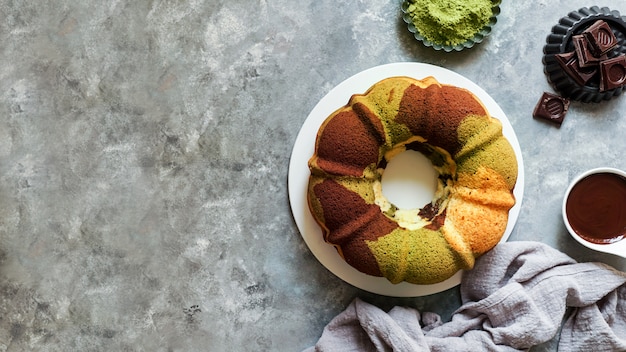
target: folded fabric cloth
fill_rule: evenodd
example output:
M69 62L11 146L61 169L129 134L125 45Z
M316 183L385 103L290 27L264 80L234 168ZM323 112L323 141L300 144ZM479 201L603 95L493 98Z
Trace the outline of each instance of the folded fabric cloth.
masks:
M558 351L626 351L626 274L602 263L579 263L557 250L538 242L508 242L499 245L479 259L473 269L464 273L460 288L462 305L452 316L451 321L443 324L435 313L422 313L409 307L396 307L386 312L357 298L325 327L321 337L315 346L308 348L305 352L320 351L523 351L550 340L559 333Z

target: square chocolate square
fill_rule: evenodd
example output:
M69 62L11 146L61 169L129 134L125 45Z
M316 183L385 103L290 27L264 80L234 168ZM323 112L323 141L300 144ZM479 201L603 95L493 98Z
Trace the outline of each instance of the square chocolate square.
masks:
M595 56L599 56L608 52L617 45L617 39L611 28L608 23L602 20L598 20L588 28L584 31L582 33L590 44L592 51Z
M583 35L577 35L572 37L573 42L578 61L580 67L589 67L597 65L601 61L607 59L607 55L603 54L599 56L596 56L592 53L589 42L585 38Z
M600 67L601 77L599 90L602 92L620 87L626 85L626 56L623 54L604 61L600 63Z
M581 67L575 52L567 52L569 53L555 54L555 58L565 72L577 83L581 86L585 86L598 72L598 66L588 67Z
M533 113L533 117L542 119L561 125L569 108L570 100L557 95L546 92L544 92L534 109Z

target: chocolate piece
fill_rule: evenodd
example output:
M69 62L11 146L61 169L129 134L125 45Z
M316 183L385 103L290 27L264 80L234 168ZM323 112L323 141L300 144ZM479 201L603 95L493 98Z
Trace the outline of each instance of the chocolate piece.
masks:
M567 63L571 60L576 58L576 54L575 51L571 51L573 52L570 52L555 54L555 58L564 70L565 68Z
M570 53L555 54L555 58L565 72L581 86L585 86L585 84L591 80L598 72L598 66L588 67L580 67L578 59L574 52L568 52Z
M541 118L554 123L561 125L569 108L570 100L557 95L546 92L544 92L541 98L535 107L533 113L533 117L537 118Z
M623 53L622 55L606 60L600 63L601 80L599 89L602 93L602 91L610 90L622 86L626 84L626 57Z
M589 67L598 65L600 61L607 59L607 55L603 54L599 56L596 56L592 53L589 42L587 41L583 35L577 35L572 37L572 39L575 49L576 54L580 67Z
M598 20L592 25L588 28L582 33L585 37L589 43L593 53L596 56L600 56L608 52L618 44L617 38L610 27L606 22L602 20Z

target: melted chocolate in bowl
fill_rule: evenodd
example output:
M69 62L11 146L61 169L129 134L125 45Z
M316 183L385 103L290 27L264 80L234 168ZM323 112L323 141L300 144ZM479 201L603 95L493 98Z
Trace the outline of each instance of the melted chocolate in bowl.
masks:
M565 210L569 224L574 232L586 241L599 244L609 244L623 239L626 235L626 177L612 172L601 172L588 175L577 182L570 190L565 206Z

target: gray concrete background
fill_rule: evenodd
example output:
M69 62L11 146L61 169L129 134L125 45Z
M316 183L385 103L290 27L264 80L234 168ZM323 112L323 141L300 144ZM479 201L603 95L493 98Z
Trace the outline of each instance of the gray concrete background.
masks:
M541 62L543 44L552 26L569 11L596 4L580 1L505 1L491 37L473 49L458 53L435 52L416 43L401 20L399 1L322 0L298 2L282 0L180 1L12 1L0 1L0 351L297 351L316 342L325 324L357 296L385 308L402 304L440 313L446 320L459 304L458 287L422 298L388 298L364 292L342 282L318 263L303 242L292 218L287 195L288 162L297 133L311 109L331 88L355 73L380 64L409 61L430 63L451 69L476 82L496 100L508 116L520 140L525 164L525 195L519 220L510 240L533 240L547 243L581 261L600 260L624 270L625 260L588 251L570 238L561 222L560 205L569 180L581 171L601 165L626 169L624 133L626 126L626 97L597 104L574 103L561 129L531 118L532 110L543 91L550 91ZM602 4L626 13L623 1L607 0ZM554 350L549 342L535 351Z

